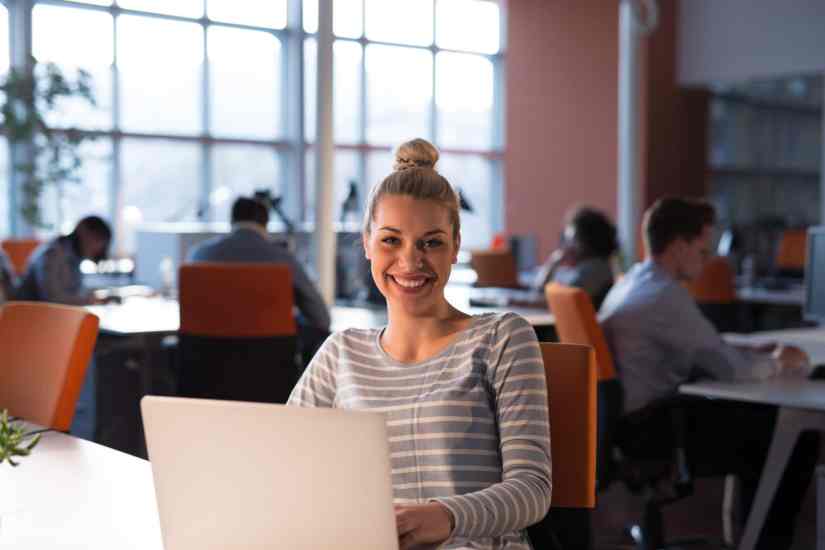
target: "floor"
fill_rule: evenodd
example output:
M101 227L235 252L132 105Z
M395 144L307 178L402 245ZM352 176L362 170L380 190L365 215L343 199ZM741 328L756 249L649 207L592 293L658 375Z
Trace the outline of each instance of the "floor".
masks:
M724 490L724 478L696 479L694 495L669 507L665 514L665 528L669 538L700 536L718 541L722 540L722 498ZM643 500L631 494L620 484L613 484L608 490L599 495L598 505L593 516L593 531L596 535L595 540L595 550L624 548L623 542L627 543L627 537L623 534L625 526L641 516ZM811 483L798 518L793 550L813 550L816 546L816 521L817 509L815 484ZM825 463L825 440L820 446L820 464ZM724 548L718 544L709 546L694 546L690 548Z

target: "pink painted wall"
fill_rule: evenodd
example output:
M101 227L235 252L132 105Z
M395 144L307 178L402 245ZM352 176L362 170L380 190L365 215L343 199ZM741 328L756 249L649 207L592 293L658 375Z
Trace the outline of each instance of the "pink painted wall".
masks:
M506 98L505 227L508 234L534 233L539 239L539 254L543 258L557 243L565 211L574 204L585 203L602 209L615 218L616 207L617 155L618 2L599 0L508 0L507 5Z

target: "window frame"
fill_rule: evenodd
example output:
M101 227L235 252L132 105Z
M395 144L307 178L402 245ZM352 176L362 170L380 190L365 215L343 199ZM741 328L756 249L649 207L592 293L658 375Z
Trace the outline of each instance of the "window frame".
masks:
M359 157L358 190L361 197L367 197L370 189L376 182L367 181L368 173L368 156L372 153L387 153L395 144L390 143L374 144L367 141L368 106L367 95L366 54L368 45L380 45L421 50L429 52L432 59L432 84L429 109L430 124L428 136L421 136L433 142L443 155L481 157L490 163L492 195L490 199L495 206L491 207L492 217L487 221L493 235L504 228L504 184L503 171L505 158L504 149L504 76L506 35L505 6L496 0L481 0L496 3L499 7L499 51L493 54L439 47L437 43L437 19L438 3L451 0L433 0L433 18L432 43L425 45L416 45L367 39L366 34L366 0L358 0L361 4L361 36L357 38L333 36L333 44L339 41L359 44L361 51L361 68L359 77L360 99L358 139L356 143L333 142L335 151L354 151ZM491 148L485 149L442 147L438 142L438 109L436 104L437 76L436 58L440 52L474 55L489 60L493 67L493 98L491 132ZM303 23L297 28L302 41L309 39L317 40L317 32L307 32ZM314 141L305 140L304 147L307 154L311 153L314 147ZM312 208L304 208L304 214L313 215ZM460 187L462 182L452 182ZM303 204L307 204L304 193Z
M308 202L309 186L315 183L305 181L307 155L315 145L306 138L304 112L306 97L315 93L304 89L305 64L303 58L304 40L316 38L317 32L306 32L303 23L303 0L287 0L287 28L281 29L210 20L207 14L207 0L203 0L203 11L201 17L188 17L120 7L115 0L108 6L65 0L3 0L9 12L9 30L12 46L11 61L26 59L32 50L31 19L35 5L51 5L110 14L113 40L111 130L80 130L86 134L102 136L111 140L111 165L109 187L109 217L113 220L117 252L128 252L118 248L121 229L121 211L123 192L122 140L169 140L198 144L200 157L198 177L200 190L198 209L203 222L224 221L215 219L209 199L214 187L213 147L221 145L249 145L270 149L281 167L281 188L287 213L311 231L313 213ZM175 134L127 131L122 128L122 95L118 57L118 19L122 14L198 24L202 30L203 71L200 80L202 131L190 134ZM215 136L212 132L211 123L210 66L208 62L208 32L213 26L268 33L280 41L280 65L282 89L279 100L281 137L275 139ZM491 148L485 149L441 148L442 153L453 156L466 155L485 159L491 166L493 218L487 221L493 233L503 228L504 210L503 164L504 160L504 116L505 6L495 0L488 0L499 4L500 46L498 53L490 54L437 47L437 16L433 17L432 43L423 47L366 39L366 1L361 2L361 38L334 37L334 41L358 43L362 53L359 78L360 108L358 118L358 140L354 143L334 143L335 150L354 152L358 159L359 191L364 198L373 182L366 181L369 154L388 152L393 144L372 144L367 142L368 107L365 54L367 45L374 44L420 49L429 52L433 60L432 90L430 96L430 125L428 138L438 145L438 110L436 104L436 56L440 51L476 55L492 61L494 76ZM9 194L10 229L15 235L29 231L20 217L16 206L14 182L10 179ZM25 20L28 29L14 29L14 21ZM9 149L9 166L20 152ZM434 15L438 10L437 3L451 0L434 0Z

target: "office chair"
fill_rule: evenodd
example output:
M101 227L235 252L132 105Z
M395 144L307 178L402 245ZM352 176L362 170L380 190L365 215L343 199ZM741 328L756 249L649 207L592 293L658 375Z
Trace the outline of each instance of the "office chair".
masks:
M519 286L516 259L511 250L507 249L475 250L471 252L471 267L476 271L477 277L475 287L492 287L515 288Z
M590 347L568 344L540 343L548 389L553 469L553 494L551 512L540 522L527 530L535 549L561 549L560 539L577 548L588 545L587 541L572 542L573 535L564 532L571 521L579 521L582 517L575 513L582 509L591 509L595 506L596 448L596 391L597 373L595 355Z
M181 396L278 403L285 403L299 375L296 359L296 324L293 313L292 274L286 265L197 262L180 266L179 273L180 328L179 333L179 381L178 392Z
M0 245L8 256L17 277L24 274L29 258L34 251L42 242L36 239L8 239L1 242Z
M550 282L545 288L548 303L556 321L555 325L560 342L590 346L594 349L598 370L597 404L597 487L600 492L616 480L620 480L635 494L644 494L645 508L640 523L629 526L628 530L636 545L636 550L655 550L705 542L697 539L688 539L666 543L663 529L662 509L669 504L689 496L693 491L693 479L687 463L685 447L685 419L681 398L669 399L628 415L623 414L623 392L610 351L589 297L583 290ZM668 427L672 440L652 444L656 452L651 456L649 445L635 445L650 418L661 419Z
M807 228L800 229L788 229L783 231L779 241L774 262L774 266L779 275L785 275L797 277L801 277L804 273L807 248Z
M740 310L735 285L735 276L727 257L715 256L706 262L699 276L688 284L687 287L702 312L719 332L737 332L743 329L740 319Z
M54 304L26 302L8 302L0 310L0 409L8 409L9 414L57 431L67 432L70 428L88 365L91 359L98 333L98 318L82 308Z

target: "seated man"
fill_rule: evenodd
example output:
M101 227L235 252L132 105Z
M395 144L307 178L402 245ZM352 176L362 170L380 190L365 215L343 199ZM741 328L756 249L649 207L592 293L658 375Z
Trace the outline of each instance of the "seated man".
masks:
M728 346L701 312L683 283L697 277L710 253L710 241L715 215L713 207L704 201L667 198L656 202L645 214L643 228L648 259L634 266L608 293L600 312L605 334L617 365L625 394L625 411L634 412L676 393L677 386L700 373L727 380L760 379L791 372L803 373L807 365L807 356L797 348L779 345L745 349ZM701 399L689 402L686 449L693 472L699 477L736 473L742 482L745 513L750 508L770 443L776 416L775 407L724 401ZM795 520L817 459L817 438L815 434L805 434L796 447L769 513L758 547L773 550L791 547ZM667 434L668 428L660 418L651 418L650 425L639 430L639 440L652 441Z
M71 234L58 237L38 248L31 257L16 294L16 299L21 300L40 301L73 305L85 305L98 302L91 290L84 287L80 267L81 261L85 259L96 261L105 258L111 239L111 230L104 220L96 216L89 216L80 220Z
M231 215L232 231L229 235L216 237L199 244L190 251L187 260L191 262L224 262L273 263L284 264L290 267L292 273L295 304L300 312L298 338L305 365L328 334L330 323L330 315L321 295L302 267L287 249L270 239L266 229L269 219L268 209L262 202L249 198L241 197L234 202Z

